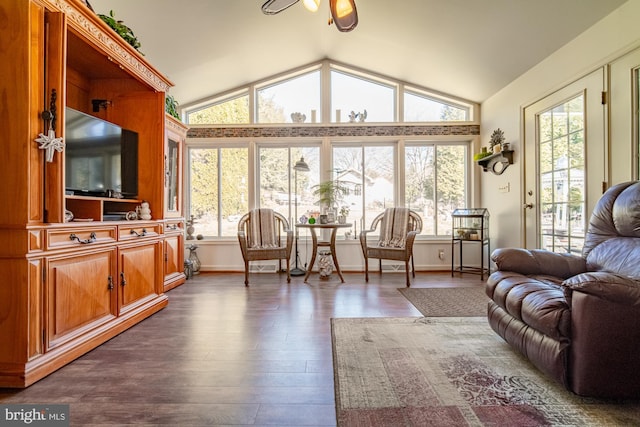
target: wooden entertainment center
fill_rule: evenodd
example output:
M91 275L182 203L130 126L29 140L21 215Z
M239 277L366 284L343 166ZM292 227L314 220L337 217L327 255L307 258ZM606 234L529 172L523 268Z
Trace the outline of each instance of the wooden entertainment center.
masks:
M0 35L0 115L2 119L4 160L0 173L4 206L0 211L0 270L3 274L0 283L0 387L26 387L165 307L169 301L164 291L184 283L184 223L181 198L183 149L187 127L165 114L165 93L173 85L80 0L3 0L0 4L0 14L4 22ZM134 199L69 195L65 193L65 151L55 152L50 163L36 141L41 133L46 136L51 122L43 112L55 112L55 132L57 137L65 137L65 110L67 106L138 133L138 197ZM149 220L107 220L106 213L113 211L134 211L143 201L149 202L152 214ZM68 221L67 210L76 218Z

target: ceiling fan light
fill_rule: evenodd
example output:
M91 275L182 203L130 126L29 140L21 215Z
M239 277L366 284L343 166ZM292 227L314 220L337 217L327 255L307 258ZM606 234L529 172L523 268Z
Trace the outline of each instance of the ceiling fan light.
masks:
M352 30L357 26L358 22L357 12L355 2L355 0L330 0L330 9L333 20L338 30L342 32L347 32Z
M300 0L267 0L261 7L263 13L269 15L273 15L281 12L299 1Z
M319 9L320 1L322 0L303 0L303 6L308 10L311 12L315 12Z
M353 7L349 1L347 0L338 0L336 3L336 13L338 18L343 18L347 16L351 13L353 12Z

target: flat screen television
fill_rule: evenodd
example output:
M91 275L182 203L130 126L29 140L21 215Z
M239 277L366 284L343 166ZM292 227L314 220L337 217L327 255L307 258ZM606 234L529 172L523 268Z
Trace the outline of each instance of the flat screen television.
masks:
M133 131L124 129L117 125L67 107L65 113L65 186L67 191L77 195L100 196L106 197L118 192L125 198L136 198L138 194L138 134Z

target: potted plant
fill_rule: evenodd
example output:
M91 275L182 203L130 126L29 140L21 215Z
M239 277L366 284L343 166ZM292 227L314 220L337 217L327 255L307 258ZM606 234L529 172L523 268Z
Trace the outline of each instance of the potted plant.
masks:
M331 211L334 215L337 209L337 205L344 197L348 193L348 189L340 180L331 180L322 182L312 187L314 196L318 197L317 203L318 203L328 211Z
M110 27L121 37L130 45L141 54L144 55L140 50L141 45L131 28L126 25L120 20L116 20L113 10L111 10L109 15L99 14L98 13L98 17Z

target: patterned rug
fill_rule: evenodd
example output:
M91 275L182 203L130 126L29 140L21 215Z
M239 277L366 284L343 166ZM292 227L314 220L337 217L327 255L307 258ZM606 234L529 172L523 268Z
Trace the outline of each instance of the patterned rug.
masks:
M401 288L397 289L425 316L432 317L462 317L487 316L487 306L488 298L484 290L484 286L477 287L451 288Z
M614 402L579 397L567 391L540 373L493 332L484 317L435 318L349 318L332 319L332 331L337 421L339 426L544 426L551 425L574 426L640 426L640 402Z

